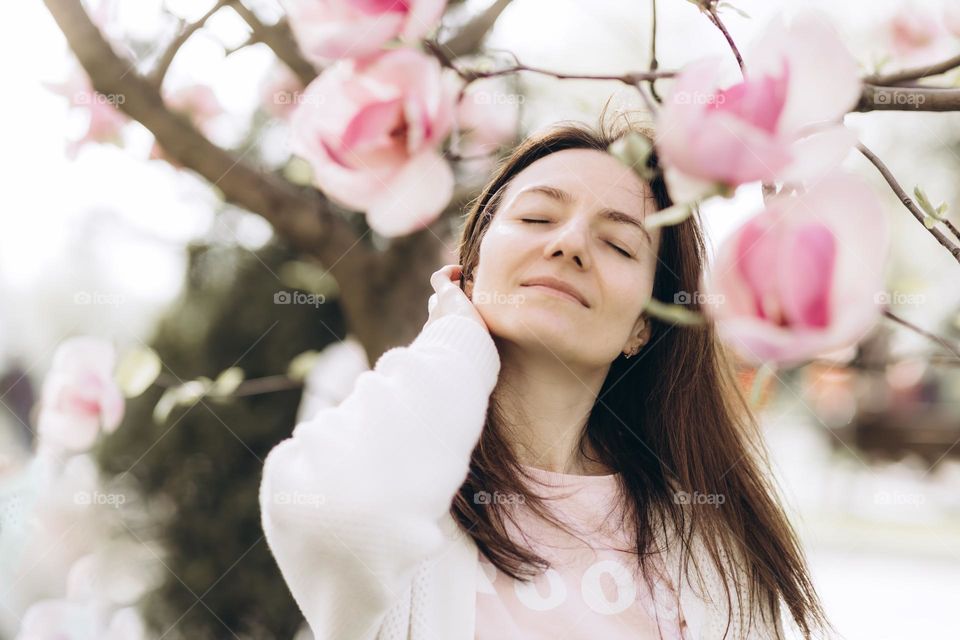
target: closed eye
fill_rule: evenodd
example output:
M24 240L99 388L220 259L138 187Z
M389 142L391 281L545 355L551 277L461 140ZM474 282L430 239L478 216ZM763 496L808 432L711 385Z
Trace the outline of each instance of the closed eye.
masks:
M617 251L621 254L629 258L632 258L631 254L627 251L616 245L612 243L608 242L607 244L614 248Z
M546 223L550 221L546 220L532 219L526 218L525 218L520 219L524 222L539 223Z

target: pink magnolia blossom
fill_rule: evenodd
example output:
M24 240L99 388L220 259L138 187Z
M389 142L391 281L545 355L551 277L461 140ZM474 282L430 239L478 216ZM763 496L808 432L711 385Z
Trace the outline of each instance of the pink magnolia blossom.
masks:
M486 78L471 83L467 88L458 106L457 113L457 120L461 135L460 154L467 157L494 153L504 144L514 139L517 134L519 123L519 105L523 97L509 92L498 78Z
M872 326L879 316L888 230L881 203L868 184L855 176L839 173L825 178L801 195L774 195L765 210L749 220L723 242L704 284L709 298L718 302L705 308L715 318L721 337L744 359L753 363L794 364L824 352L854 345Z
M656 146L666 168L666 177L675 201L692 200L710 193L727 192L741 184L756 181L802 182L816 178L840 162L855 142L854 136L842 126L842 116L856 104L860 91L858 64L822 15L807 11L797 16L789 27L775 18L746 55L746 79L722 89L717 88L721 58L702 59L689 65L680 73L659 115Z
M948 2L944 8L944 25L951 34L956 37L960 37L960 4L952 2Z
M97 338L82 336L69 339L60 344L54 355L50 371L43 384L38 419L38 434L43 443L70 450L84 450L91 447L100 431L111 433L120 425L124 412L124 398L113 377L115 354L112 345Z
M903 4L891 17L888 24L892 46L898 54L905 55L931 47L943 34L943 28L936 15L911 4Z
M16 640L145 640L148 636L146 626L137 610L133 607L126 607L115 610L101 610L91 604L64 599L51 599L40 601L32 605L24 614Z
M306 58L322 66L334 59L367 57L380 51L384 44L395 38L409 42L426 35L437 26L447 4L446 0L283 0L295 38Z
M46 87L53 92L66 98L71 108L85 112L87 120L85 132L78 138L68 141L66 148L67 158L74 159L82 147L90 143L103 143L120 144L123 129L131 121L116 106L124 98L103 95L94 90L87 75L80 66L76 65L65 82L55 84L47 82Z
M955 54L956 42L950 37L951 15L957 13L957 9L953 7L953 1L946 3L942 13L922 5L910 2L901 3L895 12L888 16L881 26L881 30L877 39L883 46L882 54L888 58L892 57L894 61L892 66L899 68L932 64L948 58Z
M303 87L298 77L285 64L275 64L260 87L260 105L267 113L276 118L285 120L291 116L295 108L301 100Z
M292 150L311 164L315 185L329 197L345 207L366 212L369 227L384 236L402 235L427 225L439 215L452 197L454 178L451 168L437 150L452 127L455 96L459 82L455 75L444 75L436 59L411 49L399 48L367 61L340 61L329 67L307 87L297 108L291 118Z

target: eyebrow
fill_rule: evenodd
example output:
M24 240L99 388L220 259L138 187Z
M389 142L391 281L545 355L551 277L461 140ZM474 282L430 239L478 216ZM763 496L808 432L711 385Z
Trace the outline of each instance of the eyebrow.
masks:
M612 208L604 207L598 211L598 216L602 218L616 223L625 224L635 227L643 233L649 243L652 244L652 239L648 231L639 219L633 216ZM574 198L570 193L561 189L547 185L535 185L522 189L513 200L518 200L520 196L526 193L539 193L558 201L568 204L573 202Z

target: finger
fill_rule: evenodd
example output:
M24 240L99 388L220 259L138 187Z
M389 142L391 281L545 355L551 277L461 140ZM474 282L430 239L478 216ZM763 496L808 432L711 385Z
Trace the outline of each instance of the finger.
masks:
M431 284L436 291L439 292L446 286L452 284L454 278L459 278L459 265L445 265L445 266L433 273L430 279Z

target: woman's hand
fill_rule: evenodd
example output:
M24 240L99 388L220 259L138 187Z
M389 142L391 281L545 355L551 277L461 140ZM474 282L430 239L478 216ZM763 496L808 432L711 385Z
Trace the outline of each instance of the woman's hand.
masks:
M461 315L477 322L487 330L489 330L473 303L459 287L459 281L461 273L461 265L444 265L431 275L430 281L435 291L428 300L429 317L424 327L428 326L439 318L450 315Z

